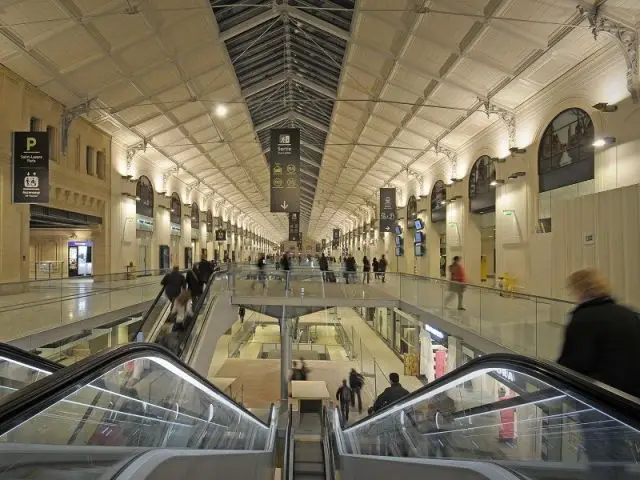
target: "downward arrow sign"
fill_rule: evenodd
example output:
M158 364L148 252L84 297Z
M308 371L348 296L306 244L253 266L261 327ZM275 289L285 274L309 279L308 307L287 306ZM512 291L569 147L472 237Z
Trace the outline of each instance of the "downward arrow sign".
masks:
M285 210L287 209L289 205L288 204L286 201L282 201L284 202L281 204L282 209Z

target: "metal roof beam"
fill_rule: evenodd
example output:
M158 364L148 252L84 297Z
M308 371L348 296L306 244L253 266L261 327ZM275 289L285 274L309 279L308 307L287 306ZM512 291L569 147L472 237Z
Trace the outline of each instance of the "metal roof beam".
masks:
M320 131L328 133L329 131L329 127L309 118L305 115L300 114L296 113L293 118L302 122Z
M350 33L330 23L320 19L293 6L287 5L283 7L283 11L292 17L315 27L345 41L349 41L350 37Z
M242 90L242 97L246 98L259 93L265 90L275 86L287 80L286 74L282 73L270 79L264 80L248 88Z
M305 157L301 156L300 158L301 162L302 162L317 168L320 168L321 164L315 162Z
M335 100L336 96L335 92L327 88L317 84L298 74L293 74L292 79L296 82L329 98Z
M270 20L280 16L280 12L274 9L270 9L251 18L220 33L219 38L225 42L230 39L254 28Z
M258 132L265 130L285 120L291 119L291 114L288 112L275 117L268 121L261 124L255 126L255 131Z

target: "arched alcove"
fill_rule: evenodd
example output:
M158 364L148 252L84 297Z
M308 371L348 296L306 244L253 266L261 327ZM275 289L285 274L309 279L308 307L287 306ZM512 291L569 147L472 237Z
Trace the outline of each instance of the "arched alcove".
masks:
M136 186L136 214L152 218L154 213L154 190L151 181L145 176L141 176L138 180Z

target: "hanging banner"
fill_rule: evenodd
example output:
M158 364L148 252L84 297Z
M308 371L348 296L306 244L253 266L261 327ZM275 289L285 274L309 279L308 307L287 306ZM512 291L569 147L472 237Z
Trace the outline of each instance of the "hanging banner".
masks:
M397 219L396 212L396 188L380 188L380 195L379 218L379 232L392 232L395 228Z
M269 158L270 176L270 211L287 213L300 211L300 131L296 129L272 129Z
M288 214L289 220L289 241L296 242L300 240L300 220L298 212L293 212Z
M12 163L13 187L13 203L23 204L28 203L49 203L49 134L45 132L14 132L13 137Z
M215 240L219 242L223 242L226 241L226 230L222 229L217 229L215 232Z

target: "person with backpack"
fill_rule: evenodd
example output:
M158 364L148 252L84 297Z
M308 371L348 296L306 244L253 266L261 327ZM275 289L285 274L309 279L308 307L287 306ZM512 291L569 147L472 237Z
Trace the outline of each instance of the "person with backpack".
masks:
M179 295L184 288L186 283L185 278L180 272L178 266L174 266L171 272L165 275L162 280L161 284L164 288L165 295L172 304Z
M353 393L351 401L351 406L355 408L355 401L357 396L358 404L358 411L361 415L362 411L362 402L361 391L364 384L364 379L363 375L355 370L355 368L352 368L349 375L349 386Z
M193 265L193 268L188 270L186 274L186 282L187 288L191 295L192 302L195 304L197 303L198 299L203 293L203 288L197 267L197 263Z
M349 417L349 409L353 399L353 395L351 390L347 384L347 380L343 379L342 384L338 389L336 393L336 399L340 406L340 410L342 414L343 424L347 424Z
M387 405L408 395L410 393L400 384L398 372L389 374L390 385L376 399L373 406L371 408L371 413L375 413L383 408Z

